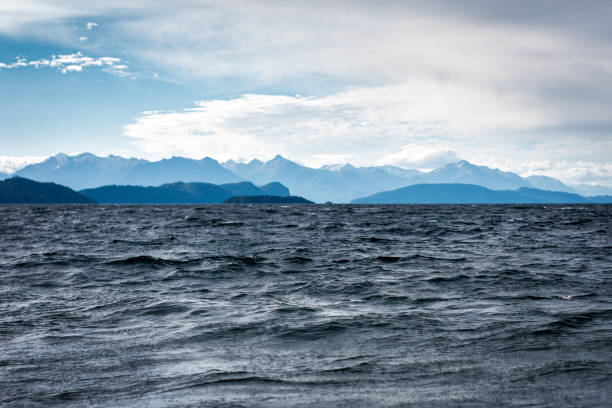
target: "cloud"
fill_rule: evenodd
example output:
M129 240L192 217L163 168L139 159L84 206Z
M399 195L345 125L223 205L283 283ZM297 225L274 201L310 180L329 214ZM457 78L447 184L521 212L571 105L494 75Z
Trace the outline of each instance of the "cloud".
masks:
M37 163L44 161L48 157L44 156L0 156L0 172L9 173L13 173L17 171L30 164Z
M539 2L477 1L339 1L280 2L276 0L178 0L174 1L110 0L102 2L23 0L0 1L0 32L16 37L33 38L73 46L84 21L104 21L105 40L98 55L125 55L137 65L159 73L161 77L188 83L219 83L223 86L210 91L221 98L206 100L192 108L170 112L145 113L126 127L126 134L152 156L176 153L251 156L281 152L313 164L340 157L367 164L382 160L412 166L431 166L457 157L525 173L537 170L578 180L589 178L606 180L612 130L612 32L610 28L611 7L608 0ZM61 68L67 71L85 69L85 65L70 63ZM1 67L20 67L30 62L19 60ZM253 92L240 98L222 98L246 92ZM295 93L311 95L295 98Z
M85 36L81 36L77 39L81 42L86 42L88 39L89 38Z
M83 55L80 51L76 53L63 55L54 55L49 59L28 60L22 57L18 57L14 63L4 63L0 62L0 69L14 69L27 67L42 68L50 67L58 69L61 73L65 74L69 72L81 72L84 68L91 67L101 67L103 71L111 73L120 76L128 75L128 66L121 63L121 59L114 57L105 57L95 58Z
M65 27L68 20L84 16L105 18L109 44L121 47L151 64L184 74L198 77L248 75L265 81L282 77L299 78L306 74L337 76L370 81L372 75L387 80L404 79L418 73L461 80L496 81L549 79L591 69L609 71L612 34L609 29L609 1L595 0L583 5L567 0L558 0L555 7L534 3L527 7L521 2L493 1L466 1L461 3L445 1L388 1L376 3L357 0L328 2L323 1L295 2L289 5L275 0L215 0L162 2L109 0L102 2L22 0L5 0L0 8L0 31L19 33L31 31L41 23ZM85 27L90 29L98 24L90 20ZM566 80L577 80L572 74Z
M521 94L501 96L496 93L461 88L453 84L426 83L420 82L374 87L363 87L322 97L281 95L249 94L238 98L198 101L194 107L178 111L163 112L157 111L145 112L124 128L124 132L143 153L155 157L166 157L174 154L195 157L211 156L223 160L234 158L269 158L278 153L312 166L338 162L338 157L357 165L393 164L405 167L432 168L461 159L530 175L536 167L543 173L571 181L584 180L590 175L599 180L607 180L607 169L612 165L608 154L612 149L612 140L605 137L595 140L585 139L584 135L559 132L544 133L539 129L563 125L558 116ZM586 119L584 110L567 110L563 119L571 122ZM583 169L580 173L572 169L571 162ZM594 169L603 169L601 173L593 173Z
M89 31L93 29L93 28L98 26L98 23L94 22L87 22L86 25L86 29Z
M289 5L275 0L216 0L160 2L112 0L84 3L80 1L5 0L0 7L0 31L72 44L75 34L68 34L71 19L105 18L105 48L124 55L164 77L187 81L215 78L225 78L259 87L270 85L316 95L326 91L325 84L337 91L348 85L395 84L418 79L455 82L500 93L526 92L549 105L551 109L578 99L585 106L609 111L612 104L612 34L609 29L610 9L608 0L595 0L582 4L568 0L559 0L554 6L534 3L525 8L524 2L490 1L387 1L380 3L354 0L295 2Z

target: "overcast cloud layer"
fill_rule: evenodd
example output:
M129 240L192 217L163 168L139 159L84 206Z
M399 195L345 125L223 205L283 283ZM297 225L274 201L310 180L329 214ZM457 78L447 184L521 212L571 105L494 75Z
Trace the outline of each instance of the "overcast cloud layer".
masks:
M311 165L340 162L359 164L395 164L408 167L431 168L461 158L525 175L537 173L558 177L570 182L596 182L612 186L612 27L612 5L607 1L540 1L382 2L350 1L293 3L269 1L105 1L93 6L74 1L11 0L0 3L0 32L16 38L49 39L65 48L85 49L95 62L108 55L130 62L130 71L154 72L163 80L193 83L212 78L235 78L258 89L269 87L271 92L206 99L194 94L194 107L158 112L146 112L123 125L125 136L135 144L134 154L154 158L176 154L198 157L208 155L219 159L269 157L279 153ZM296 96L294 89L309 89L305 95Z

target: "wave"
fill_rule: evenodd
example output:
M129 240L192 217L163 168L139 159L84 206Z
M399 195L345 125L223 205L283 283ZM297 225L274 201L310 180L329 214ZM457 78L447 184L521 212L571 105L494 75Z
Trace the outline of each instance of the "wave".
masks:
M592 324L597 321L609 321L612 317L612 309L605 309L607 310L602 310L578 313L569 313L564 315L552 322L547 324L547 328L551 330L560 332L566 329L578 329Z
M169 236L162 239L157 239L149 241L140 241L130 240L118 239L114 239L109 243L114 244L124 244L128 245L149 246L155 246L164 245L172 242L177 240L177 238L173 236Z
M302 264L309 263L314 261L314 259L307 257L297 256L292 257L284 258L284 262L285 261L289 263Z
M166 302L164 302L149 306L141 309L140 313L145 316L164 316L172 314L177 314L189 312L191 308L184 305Z
M148 266L168 266L183 265L196 264L200 263L203 259L168 259L146 255L139 255L107 261L106 264L112 266L137 266L141 265Z
M404 256L384 255L380 255L376 257L377 260L384 263L393 263L401 261L422 260L433 261L460 262L464 262L469 259L465 257L450 258L446 257L441 257L417 253L412 255Z
M610 206L586 206L580 213L551 206L325 206L305 208L201 206L135 206L80 207L0 208L4 223L0 227L0 344L0 405L132 406L137 405L184 406L350 406L377 405L494 406L501 401L534 406L558 405L606 406L605 393L612 375L610 339L612 289L607 285L612 257L608 238Z

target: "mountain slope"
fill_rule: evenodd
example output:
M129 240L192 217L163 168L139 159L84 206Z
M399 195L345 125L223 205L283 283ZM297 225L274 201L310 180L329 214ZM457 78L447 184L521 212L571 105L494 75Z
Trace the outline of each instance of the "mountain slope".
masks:
M279 196L283 197L287 196L291 196L290 190L282 184L278 182L273 182L266 184L259 187L266 195L275 196Z
M422 183L449 183L472 184L478 185L496 190L511 189L516 189L522 187L531 187L530 183L521 177L514 173L508 172L504 172L498 169L492 169L488 167L474 165L464 160L455 163L446 165L423 175Z
M24 203L28 204L33 203L39 204L46 203L69 203L90 204L95 202L93 200L78 193L67 187L52 183L42 183L19 177L13 177L0 182L0 203L9 203L13 204Z
M551 177L539 175L533 175L525 178L532 186L538 189L552 191L559 191L573 193L577 193L577 191L570 187L565 184L559 180Z
M523 187L517 190L492 190L481 186L469 184L440 184L424 184L414 185L390 191L382 192L366 197L354 200L353 203L372 204L398 204L402 203L417 204L466 204L489 203L493 204L512 203L589 203L587 199L578 195L564 192L553 192Z
M216 185L208 183L185 183L179 182L156 187L146 186L114 185L106 186L90 189L81 190L80 193L100 203L125 204L176 204L199 203L219 203L232 196L228 191Z
M263 190L256 186L250 182L240 182L238 183L230 183L219 185L221 187L235 196L249 196L260 195L264 193Z

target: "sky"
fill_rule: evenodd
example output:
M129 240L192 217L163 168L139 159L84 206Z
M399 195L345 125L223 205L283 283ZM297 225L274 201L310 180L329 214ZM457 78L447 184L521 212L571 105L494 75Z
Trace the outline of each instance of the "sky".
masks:
M567 182L612 185L612 3L608 1L480 1L474 0L450 1L317 1L301 2L242 0L120 0L91 1L1 0L0 11L0 171L10 171L60 152L71 154L86 152L156 159L173 156L227 160L269 159L278 154L309 166L350 162L355 165L391 164L409 168L430 169L462 159L523 175L545 174Z

